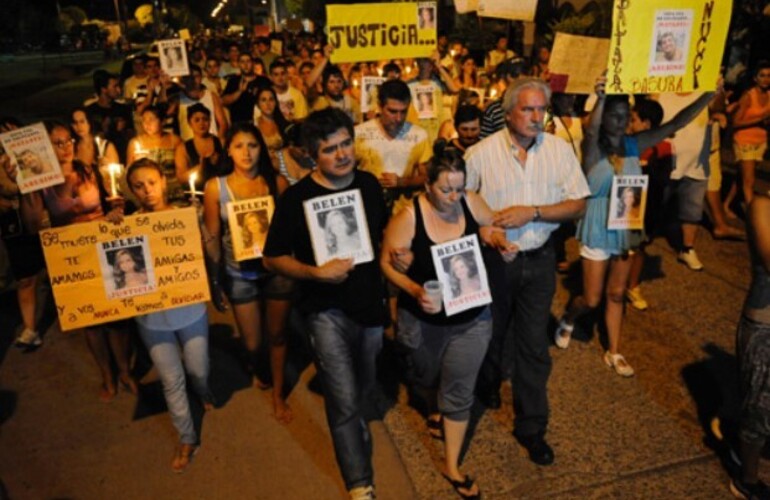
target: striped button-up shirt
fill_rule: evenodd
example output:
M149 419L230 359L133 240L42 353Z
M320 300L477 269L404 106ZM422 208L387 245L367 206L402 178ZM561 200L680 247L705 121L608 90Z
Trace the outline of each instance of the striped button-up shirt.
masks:
M465 156L467 167L466 189L479 193L493 210L501 210L511 206L548 206L568 200L583 199L591 194L583 173L572 149L565 141L550 134L541 133L528 151L525 164L519 162L517 153L518 147L513 142L506 127L469 148ZM559 223L539 221L528 223L521 227L507 230L507 239L518 244L521 251L537 249L546 242Z

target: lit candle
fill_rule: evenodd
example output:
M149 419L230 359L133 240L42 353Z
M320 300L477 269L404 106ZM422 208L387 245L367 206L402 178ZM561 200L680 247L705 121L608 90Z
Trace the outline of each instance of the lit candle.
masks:
M452 58L454 58L456 54L455 50L453 48L451 51L450 49L450 54Z
M358 88L359 84L358 80L353 80L353 86L354 88Z
M195 198L196 194L195 187L195 183L197 179L197 173L191 173L189 177L189 182L190 192L192 197Z
M493 88L490 92L490 98L495 98L497 94L497 89Z
M381 77L383 73L383 69L381 68L377 68L378 75Z
M111 186L111 191L112 197L118 197L117 190L116 178L120 173L121 169L121 165L113 163L108 165L108 171L110 176Z

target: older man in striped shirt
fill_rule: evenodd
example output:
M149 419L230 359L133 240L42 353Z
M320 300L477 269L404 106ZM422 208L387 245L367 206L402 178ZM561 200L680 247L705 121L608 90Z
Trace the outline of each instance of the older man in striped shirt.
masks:
M502 102L506 127L471 147L466 154L467 170L466 189L478 192L497 213L495 224L506 228L507 239L519 245L520 251L514 262L506 263L492 252L485 256L493 299L494 333L479 379L478 395L489 407L500 407L499 389L504 373L509 371L503 360L503 351L513 350L513 369L514 435L528 451L531 461L543 465L551 464L555 456L544 438L548 422L547 380L551 369L547 329L552 298L555 290L555 253L550 241L551 233L563 222L581 217L585 209L585 199L591 193L574 152L565 141L543 131L543 120L551 91L542 80L527 78L515 81L507 89ZM507 335L512 317L516 319L513 335ZM514 344L506 348L506 341Z

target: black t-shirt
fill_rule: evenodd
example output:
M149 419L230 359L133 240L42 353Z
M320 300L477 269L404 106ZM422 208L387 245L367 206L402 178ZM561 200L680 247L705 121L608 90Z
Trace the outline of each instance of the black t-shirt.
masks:
M133 134L133 121L131 109L129 106L117 102L113 102L110 107L106 108L99 105L97 101L86 107L86 113L101 125L101 128L106 138L114 144L123 163L125 163L125 156L128 143Z
M387 214L381 188L376 178L369 173L356 170L353 182L342 190L331 190L316 183L311 176L307 176L286 191L279 200L272 220L263 254L268 257L277 257L291 255L303 264L316 265L312 244L304 213L303 202L318 197L355 189L360 190L366 216L374 257L373 261L355 266L345 281L337 285L311 280L298 281L299 291L298 308L305 314L339 308L351 318L366 326L376 326L384 324L386 314L384 284L379 266L379 253L382 234L387 221Z
M252 122L257 93L261 88L271 88L271 81L267 78L263 76L258 76L248 84L246 91L241 94L238 99L228 106L232 123L245 122ZM233 75L228 78L225 88L222 93L223 96L237 92L241 83L242 75Z

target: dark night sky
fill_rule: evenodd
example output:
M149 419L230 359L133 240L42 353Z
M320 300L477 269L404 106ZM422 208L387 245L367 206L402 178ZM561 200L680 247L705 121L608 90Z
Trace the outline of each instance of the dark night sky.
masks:
M115 13L114 0L58 0L61 7L74 5L84 9L90 18L99 18L107 20L115 20ZM166 0L167 6L185 4L202 19L206 18L216 4L218 0L192 0L182 1ZM143 4L151 4L152 0L121 0L125 5L129 15L132 19L136 8Z

